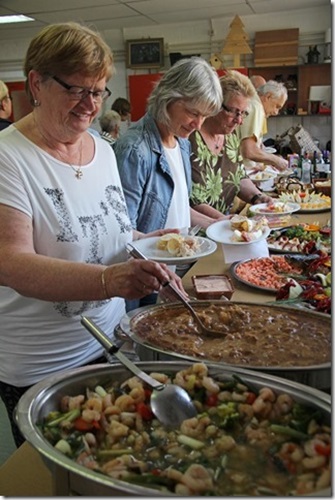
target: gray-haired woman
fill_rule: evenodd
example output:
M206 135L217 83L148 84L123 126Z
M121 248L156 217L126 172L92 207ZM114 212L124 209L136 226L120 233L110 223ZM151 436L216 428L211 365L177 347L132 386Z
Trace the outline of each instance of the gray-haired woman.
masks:
M213 220L194 211L189 205L189 197L191 182L190 144L188 138L193 131L200 128L206 117L218 113L222 104L222 91L218 76L211 66L202 58L181 59L166 72L155 87L148 99L146 114L137 122L133 124L114 146L118 166L130 217L133 228L146 233L153 230L171 227L183 228L193 224L201 224L205 229Z
M222 104L222 92L219 78L211 66L203 58L196 57L188 59L182 59L169 69L158 82L148 99L146 114L129 128L125 134L115 143L114 148L132 227L145 233L155 230L166 228L182 228L197 224L205 228L215 221L211 218L192 209L189 204L189 198L191 186L191 167L190 158L191 150L188 138L193 131L200 128L205 118L218 112ZM139 305L144 305L147 301L141 301ZM149 304L155 301L151 298Z
M99 121L101 129L100 136L105 140L111 145L113 145L120 135L121 117L118 112L113 110L108 111L100 117L99 116Z

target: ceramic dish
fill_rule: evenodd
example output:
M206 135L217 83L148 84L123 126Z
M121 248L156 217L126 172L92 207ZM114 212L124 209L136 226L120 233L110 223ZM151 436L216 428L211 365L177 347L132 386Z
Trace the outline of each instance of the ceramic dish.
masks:
M230 270L234 278L238 281L250 287L264 291L275 293L290 279L284 275L284 271L288 273L296 273L300 274L298 265L294 266L288 262L285 255L280 255L282 256L263 257L252 259L248 259L237 262L232 265ZM282 272L279 271L281 268Z
M137 248L149 259L154 261L171 265L186 264L194 262L203 257L210 255L216 250L217 246L215 242L206 238L193 236L193 238L197 241L198 247L194 254L190 256L178 257L171 254L167 251L158 249L157 244L161 237L153 237L140 239L132 242L132 245Z
M266 153L271 154L275 154L277 152L276 148L272 147L265 147L264 150Z
M268 215L272 214L278 216L283 215L287 215L296 212L300 210L300 205L297 203L285 202L287 203L280 202L276 202L275 205L278 206L284 207L283 211L278 211L272 210L267 207L269 207L268 203L263 203L251 206L250 211L256 214L264 215Z
M231 245L248 245L252 243L255 243L264 239L268 237L270 233L270 229L267 227L264 228L261 236L251 241L246 242L236 241L232 241L231 239L235 232L231 228L231 224L229 220L225 220L223 221L219 221L209 226L206 231L207 236L216 242Z

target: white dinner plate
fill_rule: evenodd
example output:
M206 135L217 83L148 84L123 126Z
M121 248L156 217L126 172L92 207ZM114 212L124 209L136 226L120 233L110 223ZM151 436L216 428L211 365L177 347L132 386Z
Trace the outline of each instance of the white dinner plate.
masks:
M219 221L210 225L206 231L207 236L217 242L220 243L232 245L246 245L260 241L268 237L270 233L270 229L268 227L264 227L262 235L258 238L249 242L232 241L231 239L235 231L231 229L231 224L230 220L225 220L223 221Z
M157 243L161 237L152 237L144 238L131 242L131 245L140 250L148 259L156 261L156 262L165 263L169 265L173 265L186 264L194 262L201 258L202 258L211 254L216 250L217 246L215 242L206 238L194 236L193 238L198 242L199 246L195 254L191 256L179 257L173 256L168 251L157 249Z
M287 215L300 210L301 208L300 204L291 202L286 202L285 204L286 208L287 209L281 212L274 211L270 211L266 208L268 208L268 204L267 203L263 203L251 206L250 206L249 210L254 213L257 214L266 215L270 215L272 214L278 216L283 215ZM279 203L281 202L277 202L275 203Z
M271 154L273 154L277 152L276 148L272 147L265 147L264 149L266 153Z
M261 171L254 174L249 175L249 177L252 181L257 182L265 182L273 179L277 177L278 174L274 172L262 171Z

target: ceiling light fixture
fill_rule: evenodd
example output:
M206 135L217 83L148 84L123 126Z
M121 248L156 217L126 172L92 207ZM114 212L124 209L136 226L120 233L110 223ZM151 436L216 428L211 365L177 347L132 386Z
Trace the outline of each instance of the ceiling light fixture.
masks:
M24 15L9 15L5 16L0 16L0 24L10 23L25 22L31 21L35 21L36 20L32 18Z

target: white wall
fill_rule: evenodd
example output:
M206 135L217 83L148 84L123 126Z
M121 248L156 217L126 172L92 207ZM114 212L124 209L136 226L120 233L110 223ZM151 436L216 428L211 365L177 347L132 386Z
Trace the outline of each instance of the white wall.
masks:
M101 33L114 52L115 59L116 73L108 84L113 93L103 109L109 108L112 101L117 97L128 97L128 75L146 73L151 70L142 71L125 69L125 40L152 37L150 38L163 37L165 46L165 67L159 71L170 68L169 52L180 52L184 54L200 53L207 61L213 53L220 52L232 19L216 18L208 20L189 23L169 24L144 28L129 28L121 30L106 30ZM331 27L332 17L331 5L293 11L287 15L283 13L274 15L269 14L241 16L245 31L249 37L248 44L253 48L255 32L260 31L295 28L299 27L299 64L304 64L309 45L317 45L321 53L320 62L323 60L325 31ZM0 78L6 81L17 81L24 80L22 69L22 62L30 39L19 39L14 42L8 41L2 42L0 46ZM293 117L282 117L277 120L273 119L269 120L269 134L276 134L278 129L282 131L289 128L291 123L296 120L306 122L307 118ZM311 117L316 128L314 136L318 137L319 123L324 123L324 119L317 117ZM331 119L329 118L326 125L327 131L322 132L329 141L331 132ZM253 66L253 59L251 55L246 57L245 66ZM227 67L232 66L233 60L227 56L224 63Z

